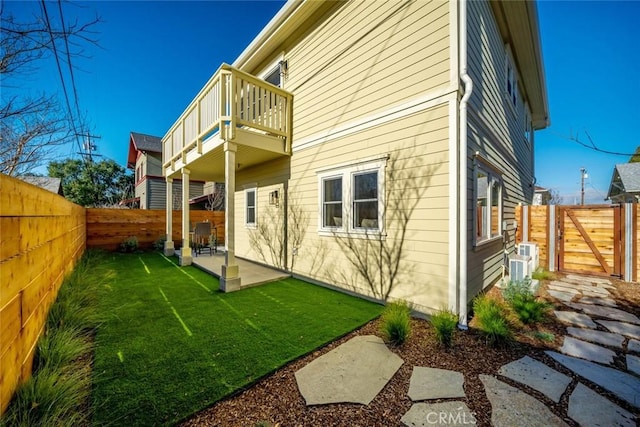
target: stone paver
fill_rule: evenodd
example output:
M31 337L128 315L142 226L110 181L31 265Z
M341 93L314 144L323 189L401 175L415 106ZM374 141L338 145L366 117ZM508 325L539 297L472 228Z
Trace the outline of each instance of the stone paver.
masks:
M589 304L571 303L567 303L566 305L577 310L581 310L590 315L607 318L608 319L616 320L636 324L640 324L640 318L630 313L616 308L593 305Z
M580 339L613 347L622 348L622 344L625 338L622 335L609 332L572 327L568 327L567 330L568 334Z
M640 340L640 326L622 322L601 320L597 320L597 322L609 330L613 332L619 333L628 337L633 338Z
M592 362L564 355L551 351L545 351L548 355L572 371L616 395L619 398L627 402L635 407L640 408L640 379L630 374L611 368L602 366Z
M565 277L568 279L584 282L588 282L602 284L606 284L610 285L611 284L610 280L609 280L605 278L589 276L579 276L571 274L570 274Z
M347 402L352 403L369 404L397 371L403 363L402 359L388 349L380 337L369 335L364 336L356 336L328 353L319 357L295 373L298 388L305 399L307 405Z
M445 426L463 426L476 425L476 421L467 405L463 402L459 401L449 401L451 402L433 403L419 403L413 404L409 411L401 418L401 423L405 426L412 427L435 426L433 425Z
M549 295L561 301L568 302L570 302L576 294L574 293L558 291L549 288L548 293Z
M628 354L627 353L626 358L627 369L632 372L638 375L640 375L640 357L633 355Z
M465 393L463 388L464 378L463 374L459 372L449 370L415 366L413 370L410 381L408 395L414 401L432 399L465 397Z
M564 354L604 364L612 364L615 352L600 346L568 336L566 336L560 351Z
M633 352L640 353L640 340L630 339L627 346L627 350L630 352Z
M624 427L629 426L635 426L634 418L632 414L580 383L579 383L569 398L568 411L568 415L575 421L584 427L601 426L599 427L618 426Z
M606 289L594 286L586 285L581 285L583 286L579 286L579 290L583 291L584 292L593 293L604 296L605 297L609 295L610 295L609 291Z
M573 312L565 311L554 311L555 316L562 322L576 325L581 326L587 328L596 328L597 326L591 319L588 315Z
M589 296L579 298L578 303L587 304L592 304L613 307L617 307L617 305L614 300L613 300L609 298L604 298Z
M544 404L533 397L499 380L492 376L484 375L478 375L484 386L486 394L491 404L492 410L492 415L491 419L492 425L496 427L509 426L567 426L564 422L547 408Z
M558 281L551 281L549 284L549 288L554 289L565 291L565 292L580 293L578 289L578 285L575 285L570 283Z
M526 356L518 360L510 363L501 367L498 373L508 378L526 385L540 392L555 402L559 402L562 395L572 380L565 375L532 358Z

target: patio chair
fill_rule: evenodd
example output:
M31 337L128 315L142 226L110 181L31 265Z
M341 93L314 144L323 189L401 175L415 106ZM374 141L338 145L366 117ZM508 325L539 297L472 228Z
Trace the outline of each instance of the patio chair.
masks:
M207 222L200 222L195 224L194 235L193 242L195 251L195 255L201 254L203 250L208 250L210 254L213 254L213 250L211 246L210 235L211 237L211 223Z

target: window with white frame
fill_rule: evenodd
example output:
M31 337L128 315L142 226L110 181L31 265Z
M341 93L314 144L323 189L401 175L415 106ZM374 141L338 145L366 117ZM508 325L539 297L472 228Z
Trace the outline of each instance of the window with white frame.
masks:
M256 222L256 205L257 203L256 190L257 189L254 188L245 190L245 224L248 226L255 226Z
M383 224L382 214L384 181L384 169L385 160L373 161L319 172L319 203L320 207L319 218L319 231L330 233L342 232L346 233L363 234L374 232L382 232Z
M475 234L474 239L475 245L502 235L502 181L499 175L491 170L480 165L476 165L475 172L475 209L474 213L475 219L474 224Z
M505 57L505 94L514 112L518 111L517 110L518 95L517 78L517 72L514 64L515 64L508 44L505 48L506 52Z
M524 135L524 139L527 146L530 150L532 147L533 139L533 135L532 122L530 114L527 107L525 105L525 112Z

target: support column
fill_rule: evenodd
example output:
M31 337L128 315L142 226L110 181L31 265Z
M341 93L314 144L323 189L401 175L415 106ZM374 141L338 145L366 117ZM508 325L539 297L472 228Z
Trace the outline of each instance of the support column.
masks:
M182 238L182 246L180 256L180 266L191 265L192 261L192 254L190 242L190 225L189 202L189 191L190 185L189 176L190 172L187 168L182 168Z
M222 266L222 274L220 280L220 289L224 292L232 292L240 289L240 284L239 269L236 263L235 253L235 171L237 146L235 143L225 142L224 146L225 158L225 262Z
M172 206L173 193L172 189L173 183L173 178L166 178L166 239L164 245L164 256L173 256L175 252L174 245L172 238L172 218L173 204Z

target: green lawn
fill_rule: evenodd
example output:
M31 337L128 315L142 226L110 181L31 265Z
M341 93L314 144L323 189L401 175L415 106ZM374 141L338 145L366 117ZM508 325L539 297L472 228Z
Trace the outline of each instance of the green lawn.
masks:
M219 292L217 279L193 267L179 268L173 260L156 253L133 254L106 254L104 262L94 273L107 278L106 285L99 293L99 312L107 314L108 320L99 328L96 339L93 400L95 425L147 425L172 424L240 389L288 362L354 329L379 315L382 310L381 306L298 280L289 279L229 294Z

